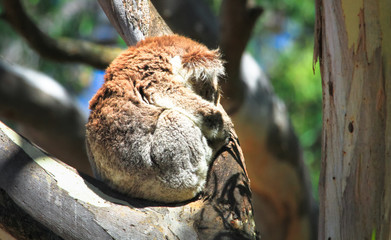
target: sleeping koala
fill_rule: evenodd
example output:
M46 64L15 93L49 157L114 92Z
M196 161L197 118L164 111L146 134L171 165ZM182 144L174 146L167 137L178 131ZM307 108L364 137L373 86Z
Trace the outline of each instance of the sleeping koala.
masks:
M224 75L224 68L218 51L209 49L199 43L178 35L147 38L120 54L111 64L106 71L105 82L90 102L91 111L87 125L87 145L90 162L97 177L115 189L132 197L167 203L185 201L193 198L202 191L205 184L209 166L215 155L228 141L233 124L219 102L218 78Z

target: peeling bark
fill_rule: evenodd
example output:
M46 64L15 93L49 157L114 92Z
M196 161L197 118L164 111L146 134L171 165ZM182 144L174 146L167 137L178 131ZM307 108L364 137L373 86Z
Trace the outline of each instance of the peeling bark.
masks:
M391 91L391 49L389 45L391 38L391 23L389 18L391 9L390 1L374 1L363 0L353 4L346 0L335 0L333 1L319 1L322 11L318 12L317 19L322 37L320 45L321 67L323 94L323 117L322 166L320 180L320 210L319 239L391 239L391 156L391 120L389 114L391 110L391 102L388 98Z

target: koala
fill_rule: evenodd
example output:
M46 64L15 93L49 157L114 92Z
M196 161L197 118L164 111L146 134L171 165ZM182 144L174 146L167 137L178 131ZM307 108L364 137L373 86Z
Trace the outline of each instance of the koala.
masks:
M202 191L206 181L209 166L216 154L228 141L233 124L219 102L220 98L218 79L224 75L224 67L218 50L212 50L186 37L175 35L148 38L127 49L114 60L107 69L105 75L105 82L90 101L90 114L86 128L86 141L89 159L96 177L120 192L132 197L167 203L181 202L192 199Z

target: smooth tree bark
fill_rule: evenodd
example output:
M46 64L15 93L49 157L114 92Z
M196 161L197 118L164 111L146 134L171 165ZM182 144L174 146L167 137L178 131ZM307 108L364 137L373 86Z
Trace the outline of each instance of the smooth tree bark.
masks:
M319 239L337 240L342 239L376 239L391 240L391 84L391 2L386 0L362 0L358 1L340 0L318 0L314 56L314 62L319 57L322 79L323 101L322 169L320 179L320 208Z

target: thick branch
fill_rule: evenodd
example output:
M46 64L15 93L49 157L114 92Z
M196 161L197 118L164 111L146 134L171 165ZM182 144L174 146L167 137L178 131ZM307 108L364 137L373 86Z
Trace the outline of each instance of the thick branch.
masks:
M191 202L173 205L165 205L128 198L114 192L103 184L93 179L87 177L83 178L73 169L60 162L50 158L4 125L0 123L0 226L16 237L34 239L51 239L60 237L66 239L123 239L127 238L142 239L219 239L228 237L230 239L255 239L256 235L250 200L250 191L247 178L240 163L243 157L234 138L230 144L211 167L206 190L202 198Z
M118 55L121 50L117 48L110 48L106 46L95 44L90 42L65 38L58 39L54 39L50 37L38 28L35 24L29 17L22 6L20 0L12 0L14 1L3 0L2 5L4 8L4 18L13 28L16 31L22 36L23 36L30 46L43 56L57 61L74 62L78 62L88 64L96 68L105 69L112 60Z
M128 0L98 0L98 1L112 24L116 29L127 44L129 46L136 44L139 41L147 37L164 35L173 33L162 19L154 7L149 0L140 0L136 1Z
M86 173L91 173L84 147L86 115L79 108L72 98L67 93L64 88L55 81L47 76L32 70L7 64L0 61L0 115L17 122L22 126L25 133L29 133L29 138L53 154L69 164Z

